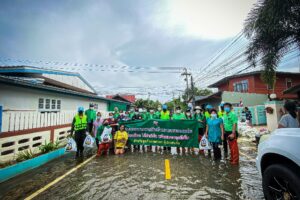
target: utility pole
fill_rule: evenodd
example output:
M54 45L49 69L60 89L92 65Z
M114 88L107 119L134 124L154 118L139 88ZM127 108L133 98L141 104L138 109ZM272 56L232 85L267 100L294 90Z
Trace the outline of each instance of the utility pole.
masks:
M175 106L176 108L175 100L174 91L172 91L173 99L173 113L175 113Z
M192 102L194 108L195 106L195 99L194 86L193 77L191 74L191 83L192 97Z
M186 76L185 77L184 81L186 81L186 86L187 100L186 101L190 100L189 99L189 82L188 84L189 80L188 82L188 76L191 76L191 74L187 72L187 68L184 68L184 72L180 75L182 76Z

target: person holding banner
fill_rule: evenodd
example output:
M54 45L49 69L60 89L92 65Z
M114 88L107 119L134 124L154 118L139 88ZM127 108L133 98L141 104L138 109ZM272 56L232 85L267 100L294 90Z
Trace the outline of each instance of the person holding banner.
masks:
M169 120L170 118L170 111L166 109L168 108L167 105L164 104L162 107L162 110L160 114L160 119L165 120Z
M213 150L214 154L214 159L217 160L221 158L221 151L219 147L219 145L222 141L224 138L223 120L222 119L217 117L217 112L215 109L211 109L210 116L211 117L207 119L207 123L206 128L205 135L208 140L212 145Z
M156 114L155 114L153 109L148 110L151 112L148 113L148 117L146 118L151 119L157 119L157 118Z
M232 165L233 163L234 165L239 163L239 151L237 141L238 134L237 131L237 124L238 120L237 116L232 110L232 105L229 103L225 103L224 106L225 115L224 116L224 128L225 130L223 143L225 156L227 153L227 142L228 140L231 156L230 160Z
M179 105L177 108L176 106L176 112L172 115L172 119L175 120L182 120L186 119L186 117L184 113L182 113L181 108Z
M187 109L185 115L186 119L189 120L193 120L193 117L191 113L191 110Z
M161 106L158 106L156 113L155 111L156 119L160 119L161 111L162 110Z
M199 127L198 132L199 130L198 141L199 143L201 139L204 134L204 132L206 120L204 115L201 111L201 110L200 106L196 106L195 109L195 113L193 117L194 120L198 121Z
M124 149L128 139L128 134L125 130L125 125L120 125L119 129L115 134L114 139L115 149L115 153L116 155L121 154L125 153L124 152Z

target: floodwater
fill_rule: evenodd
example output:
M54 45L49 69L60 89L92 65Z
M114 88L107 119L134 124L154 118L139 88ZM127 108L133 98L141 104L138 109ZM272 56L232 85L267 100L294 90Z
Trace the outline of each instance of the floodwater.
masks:
M261 184L261 179L255 166L254 159L256 155L255 145L249 141L239 140L239 146L241 153L239 166L231 166L227 160L215 161L209 155L194 155L190 154L176 155L172 155L168 152L161 153L145 152L128 152L124 155L120 156L111 155L93 159L88 163L36 197L36 199L131 199L263 199ZM0 184L0 199L20 199L28 196L61 175L65 173L79 163L74 160L70 153L39 168ZM171 176L171 180L165 180L165 159L170 159Z

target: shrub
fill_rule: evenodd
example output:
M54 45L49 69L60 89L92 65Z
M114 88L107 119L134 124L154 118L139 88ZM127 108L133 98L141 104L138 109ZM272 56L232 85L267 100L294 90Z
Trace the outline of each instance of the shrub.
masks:
M29 150L25 150L18 153L17 156L16 161L19 162L27 160L33 158L35 156L31 149L27 149Z
M47 143L46 142L45 140L45 144L40 146L39 149L41 152L43 154L53 151L59 148L60 141L59 143L58 139L55 143L51 142Z

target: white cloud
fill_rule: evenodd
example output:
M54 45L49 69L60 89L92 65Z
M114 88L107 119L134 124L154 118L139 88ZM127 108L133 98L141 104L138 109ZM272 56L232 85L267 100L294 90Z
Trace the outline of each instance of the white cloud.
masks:
M233 37L242 30L243 22L246 18L248 13L255 2L255 0L221 0L168 0L165 5L165 9L161 9L155 19L155 23L171 32L199 38L212 39L221 39Z

